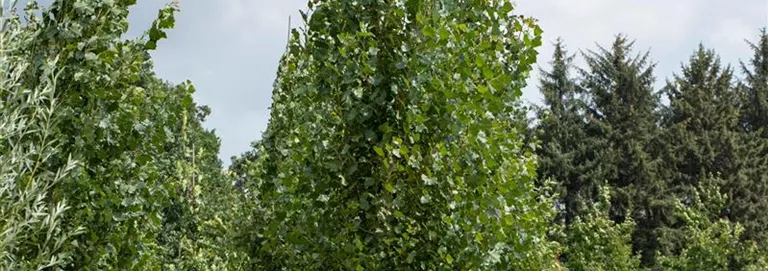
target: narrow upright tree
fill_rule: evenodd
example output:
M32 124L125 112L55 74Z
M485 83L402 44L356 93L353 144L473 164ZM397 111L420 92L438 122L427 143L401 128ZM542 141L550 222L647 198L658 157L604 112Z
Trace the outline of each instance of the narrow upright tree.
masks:
M728 213L732 220L742 223L745 228L745 237L756 240L764 247L768 246L768 211L768 180L768 128L768 34L765 29L761 29L758 41L749 44L755 54L748 64L742 63L741 67L745 78L738 88L742 98L740 117L743 130L740 151L740 167L743 172L739 177L728 185L730 192Z
M61 269L68 270L156 270L161 268L163 259L158 239L163 225L163 212L181 185L171 169L177 161L169 161L169 154L179 150L174 144L180 140L180 135L171 132L183 119L182 110L193 103L191 84L168 87L154 73L149 51L156 48L158 42L166 37L165 31L174 25L174 15L178 7L172 4L160 10L156 19L144 36L129 40L122 38L128 29L128 13L136 0L94 1L78 1L56 0L44 7L31 0L24 8L22 36L29 39L23 47L2 53L25 61L28 65L15 76L20 80L16 83L20 88L37 89L47 84L47 66L54 62L56 83L54 95L57 110L51 112L58 121L50 129L50 136L60 143L58 151L46 157L45 162L37 165L40 171L49 172L65 166L70 156L81 163L68 177L50 187L47 196L51 203L67 200L71 208L61 223L62 233L82 228L82 233L58 245L72 258Z
M538 109L537 113L539 122L537 135L541 145L537 152L538 158L538 175L540 179L551 179L557 183L563 209L561 219L567 227L578 214L583 207L588 205L595 199L599 186L602 181L595 169L598 163L596 159L596 152L599 148L595 137L591 137L589 133L589 124L585 116L585 104L580 95L579 86L571 76L573 56L569 56L562 41L558 39L556 43L550 72L542 69L539 89L544 97L544 106Z
M588 69L582 70L583 84L590 98L590 108L589 117L595 120L599 133L598 137L606 141L608 145L601 154L608 160L603 164L609 185L613 188L610 216L618 223L632 217L637 224L633 237L634 250L641 254L644 266L651 266L655 264L655 256L659 247L657 237L658 229L663 227L669 203L666 192L666 184L657 178L657 162L651 151L651 144L657 133L657 111L659 101L653 90L653 64L649 63L648 53L632 57L633 43L623 36L618 36L610 49L600 47L597 52L591 51L585 54Z
M252 261L255 269L338 270L478 270L547 270L556 260L545 239L552 203L539 198L534 187L535 171L532 154L525 153L515 103L536 56L541 32L532 19L512 15L513 5L508 1L351 1L329 0L309 2L314 11L303 32L294 31L287 51L282 60L275 85L270 124L248 170L254 206Z
M719 177L713 180L724 180L715 187L726 189L725 185L739 176L739 170L738 97L733 86L733 73L730 67L723 67L714 51L705 49L701 44L698 49L682 67L682 71L671 79L663 91L669 99L669 106L665 108L663 125L664 131L661 137L665 166L661 168L662 175L669 183L670 189L681 201L691 203L697 198L696 193L701 190L700 182L712 175ZM663 241L665 254L678 252L685 246L684 232L678 231L684 226L684 221L679 221L666 232ZM725 210L717 209L718 204L707 204L705 196L703 206L713 206L706 214L713 220L719 218Z

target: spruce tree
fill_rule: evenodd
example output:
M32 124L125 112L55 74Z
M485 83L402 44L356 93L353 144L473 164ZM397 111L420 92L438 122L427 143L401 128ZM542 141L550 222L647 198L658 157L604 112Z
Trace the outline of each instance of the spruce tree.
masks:
M587 91L590 98L589 118L593 119L597 126L598 138L606 141L608 146L598 155L604 159L603 169L609 185L613 188L610 215L613 220L619 223L631 218L638 224L632 238L634 250L641 254L643 266L654 266L655 256L659 248L658 237L658 230L666 225L666 216L670 207L670 200L667 194L665 182L658 179L657 165L658 161L652 154L652 144L657 134L657 112L659 101L653 90L653 64L649 62L648 53L632 56L633 43L623 36L617 36L610 49L599 47L598 51L590 51L585 54L587 69L582 70L583 86Z
M663 91L669 99L669 106L665 108L663 125L664 131L661 137L664 163L662 170L662 177L668 181L671 192L683 202L692 202L700 188L700 182L711 175L718 176L717 180L725 180L715 185L719 188L725 188L726 183L739 175L739 161L738 107L737 94L733 87L733 73L730 67L723 67L714 51L705 49L702 44L683 67L681 73L674 75ZM683 221L677 221L674 226L664 233L664 254L678 253L684 244L684 233L678 230L685 226ZM705 214L716 220L725 211L714 207ZM714 204L703 204L707 206L718 206Z
M768 243L768 211L768 179L768 137L768 35L766 29L762 29L757 42L748 44L755 53L749 63L741 63L741 69L745 77L738 87L741 98L740 117L742 129L739 165L742 173L727 186L729 193L728 215L732 220L742 223L745 228L744 237L757 240L764 248Z
M741 69L745 77L740 89L742 96L741 120L743 126L746 131L757 132L764 138L768 138L768 33L764 27L761 31L757 42L749 42L748 44L755 53L749 63L741 63Z
M540 71L541 76L539 88L544 97L544 106L537 110L539 123L537 127L537 135L541 145L537 152L538 158L538 175L540 179L551 179L557 183L563 209L560 219L566 226L571 224L582 208L591 204L597 191L598 183L603 181L593 173L594 165L599 164L595 157L595 150L599 149L594 138L588 134L588 123L584 117L585 105L580 95L580 88L571 75L573 56L569 56L562 40L558 39L556 43L550 71L544 70Z

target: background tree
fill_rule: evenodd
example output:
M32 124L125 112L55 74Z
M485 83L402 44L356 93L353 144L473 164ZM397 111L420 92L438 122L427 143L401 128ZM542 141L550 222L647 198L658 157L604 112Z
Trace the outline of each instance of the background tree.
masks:
M745 77L744 81L741 85L742 103L741 114L741 123L746 131L757 132L761 134L764 138L768 138L768 132L765 127L768 127L768 33L764 27L761 31L757 41L753 43L748 43L751 48L754 52L752 59L747 63L741 62L741 70Z
M583 93L575 80L570 76L570 72L573 68L572 64L573 56L568 56L563 41L558 39L555 45L551 71L542 70L539 89L544 97L544 106L537 111L539 122L537 128L537 135L541 145L537 152L538 162L537 172L540 179L552 178L560 186L558 192L562 196L563 212L562 218L565 225L569 225L585 206L591 205L594 200L598 198L601 177L596 167L600 165L596 158L597 150L601 149L599 141L593 135L593 126L585 116L587 108L582 96Z
M768 259L764 250L761 250L756 242L750 240L746 241L741 237L745 228L739 224L722 218L718 219L712 219L709 213L711 209L725 208L728 196L719 192L722 181L712 176L703 176L697 189L690 198L676 202L677 217L685 224L683 237L685 246L678 255L662 255L659 259L660 266L665 270L683 271L706 270L765 270L768 266Z
M741 63L742 71L745 77L739 88L741 95L741 123L743 128L740 166L744 171L739 178L729 184L730 192L729 216L731 220L742 223L745 228L745 234L747 238L758 240L762 247L766 247L768 240L768 213L764 212L768 207L768 158L768 114L768 35L765 29L762 29L757 42L748 44L755 53L749 64Z
M728 184L741 174L740 165L738 123L738 99L733 84L733 73L730 67L723 67L714 51L705 49L702 44L691 57L688 63L683 65L681 73L674 76L663 91L669 100L669 106L665 108L663 125L664 131L662 137L664 166L662 172L676 198L691 204L700 190L700 180L712 175L718 176L724 182L715 185L719 188L726 189ZM674 230L683 221L679 221L664 234L664 253L678 253L685 243L682 232ZM717 209L720 204L703 204L712 208L705 213L714 221L726 214L724 209Z
M653 90L653 64L649 63L648 53L636 56L631 53L633 43L622 36L617 36L610 49L599 47L598 52L590 51L584 55L588 67L582 71L582 83L588 94L590 103L589 118L594 121L599 139L604 140L609 145L599 155L605 159L602 163L602 174L613 189L610 216L617 224L631 218L638 224L633 236L634 250L641 253L644 266L654 266L656 252L659 248L657 230L667 225L666 217L669 207L669 199L665 182L657 178L658 174L658 162L650 145L658 134L657 123L657 112L659 101Z
M591 203L586 203L582 212L570 225L566 233L566 242L564 250L567 256L564 262L568 270L575 271L600 270L608 271L609 270L635 271L643 270L640 266L640 257L633 252L632 239L632 234L635 229L635 223L630 219L618 224L612 221L607 215L610 208L610 189L606 186L597 188L599 192L598 201Z

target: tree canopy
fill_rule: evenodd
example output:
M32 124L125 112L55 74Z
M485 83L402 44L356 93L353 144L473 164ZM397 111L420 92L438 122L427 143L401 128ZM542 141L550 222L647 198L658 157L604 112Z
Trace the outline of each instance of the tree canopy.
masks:
M203 126L212 109L195 101L193 82L170 83L155 74L150 52L160 46L176 23L177 1L166 5L141 37L126 39L128 13L136 0L55 0L49 5L1 1L0 20L0 270L629 270L768 270L768 72L768 36L763 28L756 41L745 44L754 57L735 66L722 63L714 49L700 45L661 90L653 87L656 80L651 52L636 53L633 39L618 34L611 45L570 55L563 39L556 40L550 67L541 67L538 88L545 100L530 111L520 98L536 62L543 32L536 19L518 14L512 1L310 0L301 27L292 29L273 84L269 125L262 138L225 169L219 157L220 138Z

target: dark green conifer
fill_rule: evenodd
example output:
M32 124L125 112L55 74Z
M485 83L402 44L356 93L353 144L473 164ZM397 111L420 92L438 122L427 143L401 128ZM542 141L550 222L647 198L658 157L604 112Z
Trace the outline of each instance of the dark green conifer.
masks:
M745 237L757 240L761 245L765 246L768 239L768 190L768 35L766 29L762 29L757 42L750 42L749 44L754 54L748 64L741 62L741 69L744 75L744 79L739 86L741 106L740 119L743 130L741 142L739 166L742 170L737 179L733 180L728 186L730 198L728 213L731 219L741 223L745 226Z
M544 97L544 106L537 109L538 120L537 135L541 145L538 151L538 175L540 179L552 179L557 183L560 196L561 210L560 221L569 226L582 208L593 199L601 180L592 174L597 163L595 159L595 138L587 134L588 123L584 117L585 105L580 95L580 89L575 79L571 77L570 73L573 68L572 63L574 56L568 55L562 40L558 39L556 43L550 70L540 70L541 76L539 88Z
M701 190L701 182L713 176L718 180L717 187L725 185L724 181L732 180L739 174L738 159L739 137L737 133L738 119L738 100L732 84L733 72L729 66L723 67L714 51L705 49L701 44L698 49L682 67L682 71L671 79L663 91L669 100L669 106L665 108L663 124L664 131L661 137L662 146L659 147L665 164L661 169L663 179L669 182L670 191L684 203L691 204L693 199L697 197L696 193ZM663 240L665 253L677 254L683 247L684 234L678 230L684 226L681 220L666 231ZM711 208L706 214L714 221L725 211ZM712 200L704 198L704 206L719 206L705 200Z
M591 51L585 54L587 68L582 70L583 84L590 98L589 117L597 126L598 138L606 141L607 147L600 150L598 156L602 158L601 172L613 189L612 205L609 214L615 221L620 223L631 217L638 225L633 235L634 250L640 254L644 266L653 266L659 246L658 238L659 230L667 224L667 217L672 202L666 190L666 183L658 178L658 161L653 154L652 144L658 133L657 129L659 100L653 89L653 65L646 54L632 56L633 42L622 36L617 36L611 48L599 47L598 51Z

